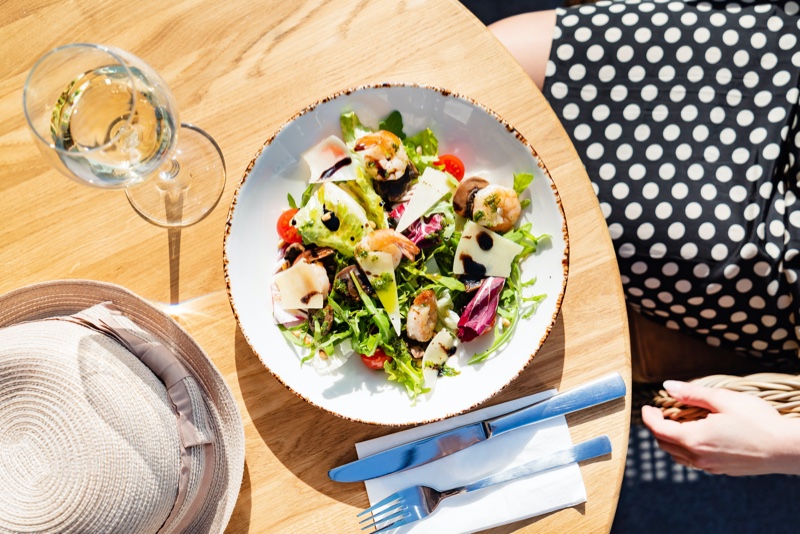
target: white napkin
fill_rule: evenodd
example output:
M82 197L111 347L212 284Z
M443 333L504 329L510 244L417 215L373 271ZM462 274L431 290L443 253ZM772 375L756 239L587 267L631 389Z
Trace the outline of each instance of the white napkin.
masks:
M586 491L578 464L571 465L515 480L496 486L451 497L443 501L432 515L425 519L396 529L396 534L408 532L470 533L577 505L586 501ZM419 484L431 486L443 490L463 485L528 462L540 456L570 447L572 443L565 417L561 416L500 435L428 464L365 482L370 503L374 504L396 491ZM454 417L356 444L357 453L360 458L406 443L463 425L499 415L552 396L557 390L551 390Z

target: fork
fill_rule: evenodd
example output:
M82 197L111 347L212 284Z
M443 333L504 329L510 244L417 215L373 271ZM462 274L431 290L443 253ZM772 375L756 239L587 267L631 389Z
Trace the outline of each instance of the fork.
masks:
M606 434L580 443L571 447L542 457L522 465L482 479L470 484L442 491L423 485L411 487L398 491L358 514L358 518L371 512L373 514L361 520L359 524L370 522L360 529L377 528L372 532L381 532L426 518L435 510L441 501L449 497L484 488L533 474L538 473L607 454L611 452L611 442Z

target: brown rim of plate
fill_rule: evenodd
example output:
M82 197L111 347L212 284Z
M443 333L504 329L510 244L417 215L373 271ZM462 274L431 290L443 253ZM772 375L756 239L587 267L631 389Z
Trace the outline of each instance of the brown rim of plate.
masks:
M269 372L292 393L312 405L338 417L351 421L393 427L426 424L465 413L477 407L498 394L511 384L528 366L542 347L556 322L561 309L567 286L569 266L569 242L566 218L560 196L551 175L536 151L519 131L491 109L469 97L450 90L430 85L402 82L386 82L356 86L335 92L303 108L288 119L270 136L256 153L247 166L240 181L235 190L228 213L223 240L223 261L224 275L229 303L238 326L249 346ZM522 144L527 148L548 180L556 201L562 219L562 235L565 245L562 257L563 282L551 319L535 350L531 353L527 361L514 376L489 396L460 411L447 414L441 417L424 420L413 423L384 423L348 417L313 402L291 387L269 367L251 342L241 323L231 292L231 284L228 269L227 243L232 227L233 216L240 191L256 162L263 152L284 129L298 118L312 111L319 106L345 95L349 95L358 91L393 87L416 88L438 92L444 96L463 100L479 108L495 119Z

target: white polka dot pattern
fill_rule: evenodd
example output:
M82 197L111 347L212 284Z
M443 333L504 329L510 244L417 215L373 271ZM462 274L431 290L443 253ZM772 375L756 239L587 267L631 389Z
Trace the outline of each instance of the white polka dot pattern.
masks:
M560 10L544 90L583 159L606 218L619 261L626 296L633 307L658 322L722 346L748 352L769 362L797 356L799 328L795 327L800 291L798 276L800 264L800 128L798 124L800 89L800 6L797 1L751 2L685 2L649 1L607 1L594 4L592 11L579 8Z

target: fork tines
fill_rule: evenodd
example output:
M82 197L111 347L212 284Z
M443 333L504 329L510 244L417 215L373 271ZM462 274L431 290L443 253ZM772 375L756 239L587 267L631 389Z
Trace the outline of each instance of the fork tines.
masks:
M407 507L398 492L382 500L369 508L357 514L357 518L371 512L372 515L364 518L358 523L361 524L371 521L369 524L363 526L360 530L365 530L371 528L376 528L375 532L380 532L389 528L392 528L408 516Z

